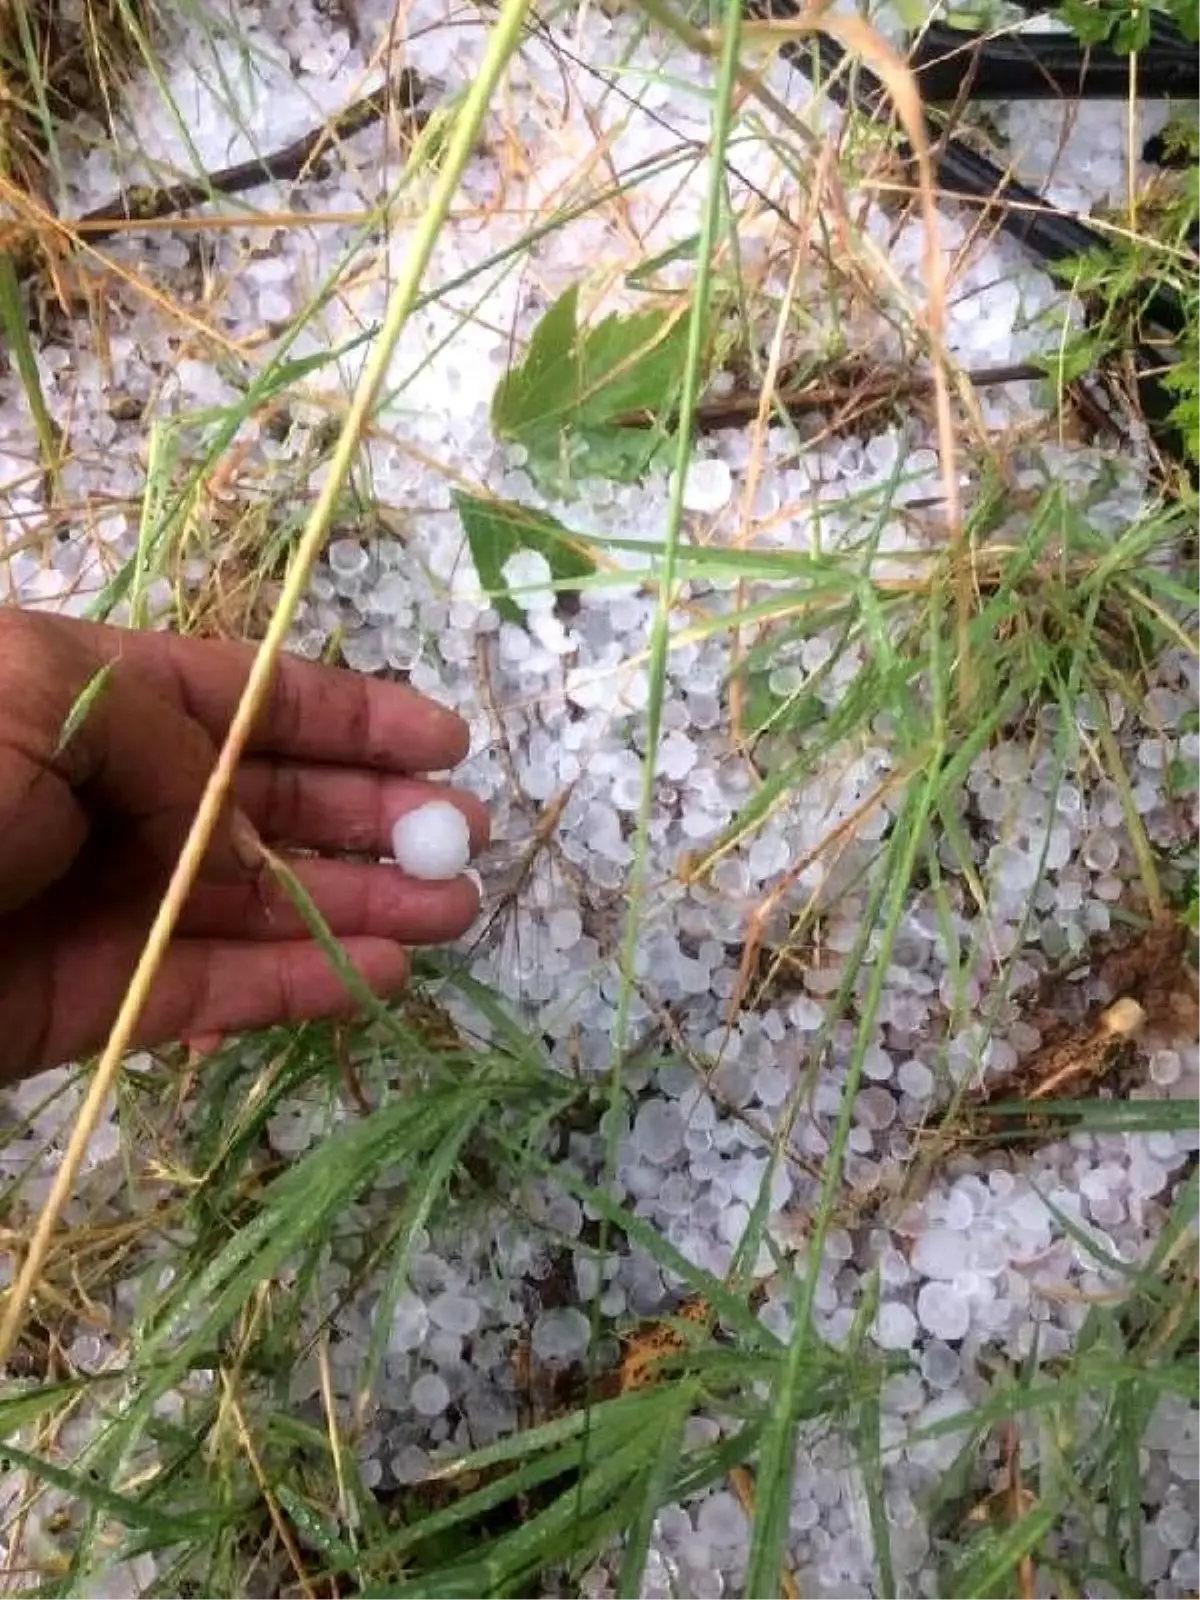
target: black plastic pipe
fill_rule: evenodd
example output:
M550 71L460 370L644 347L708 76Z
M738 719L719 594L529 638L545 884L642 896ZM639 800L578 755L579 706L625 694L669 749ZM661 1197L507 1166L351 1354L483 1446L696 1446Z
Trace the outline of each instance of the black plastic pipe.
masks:
M989 35L973 33L940 24L929 24L913 42L908 59L926 103L951 102L961 97L972 102L1026 100L1087 99L1128 99L1132 88L1139 99L1174 98L1188 100L1200 99L1200 53L1183 39L1155 38L1136 58L1136 72L1131 70L1131 58L1105 49L1081 47L1070 35L1054 32Z
M937 179L942 195L947 199L978 203L995 217L1001 227L1046 262L1056 262L1107 249L1105 236L1081 221L1056 210L1037 193L1016 182L996 164L952 138L944 138L942 130L930 122L928 128ZM855 108L879 117L890 114L886 91L872 72L856 62L851 73L839 72L846 58L841 46L826 35L785 47L787 56L811 77L814 56L821 72L833 80L832 91L844 102L848 83ZM1185 325L1185 312L1179 295L1168 286L1159 285L1148 294L1141 307L1143 321L1170 335L1180 335ZM900 133L902 157L913 159L910 142Z
M986 214L994 215L999 226L1045 262L1056 262L1109 248L1104 236L1081 221L1057 211L1038 194L1017 183L992 162L974 152L927 120L936 178L943 198L979 204ZM845 72L846 55L841 46L824 34L785 44L782 53L810 78L822 75L834 79L830 89L838 99L878 118L889 115L888 99L880 80L859 62ZM1138 344L1131 350L1141 410L1161 451L1179 462L1188 458L1180 430L1167 420L1177 400L1157 375L1169 361L1168 355ZM1140 308L1143 324L1169 335L1180 335L1185 327L1185 312L1178 292L1159 283L1147 295ZM798 14L799 0L750 0L747 9L754 16L784 18ZM913 160L913 149L902 132L897 136L903 158Z

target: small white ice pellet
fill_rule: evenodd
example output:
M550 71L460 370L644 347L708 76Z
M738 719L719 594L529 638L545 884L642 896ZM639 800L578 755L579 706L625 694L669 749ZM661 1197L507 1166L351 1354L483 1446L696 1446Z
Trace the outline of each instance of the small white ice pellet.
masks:
M442 881L454 878L467 867L470 857L470 841L468 824L461 811L448 802L439 800L429 802L402 816L394 824L392 836L393 855L397 863L409 876L428 881Z
M733 494L733 481L730 469L724 461L716 458L704 458L693 461L687 470L682 495L683 508L690 512L713 514L724 508Z

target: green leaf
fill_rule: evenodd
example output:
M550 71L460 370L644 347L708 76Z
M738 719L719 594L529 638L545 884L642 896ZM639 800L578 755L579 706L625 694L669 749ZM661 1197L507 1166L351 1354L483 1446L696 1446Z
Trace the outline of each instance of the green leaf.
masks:
M681 261L694 262L697 256L701 238L697 233L675 243L633 268L625 277L625 286L636 289L645 289L649 287L655 274L667 266Z
M163 1544L174 1543L195 1535L198 1531L219 1526L226 1513L219 1507L186 1506L176 1511L160 1511L144 1496L140 1498L118 1492L85 1472L74 1471L6 1442L3 1448L4 1473L18 1469L62 1492L69 1499L91 1510L114 1518L127 1527L152 1531Z
M1099 333L1081 332L1049 354L1044 355L1035 363L1045 367L1048 376L1057 383L1066 385L1094 371L1107 352L1109 342Z
M584 426L602 426L627 413L658 413L673 403L677 395L684 353L685 319L660 311L649 311L627 316L611 314L579 342L580 381L579 385L580 423Z
M480 581L502 618L520 624L524 619L524 608L507 586L502 569L513 554L523 549L537 551L546 559L556 584L566 586L589 577L595 570L595 562L590 553L566 527L547 514L513 502L484 499L458 492L454 498Z
M1200 131L1191 117L1176 114L1171 117L1161 135L1165 152L1171 156L1188 158L1194 161L1200 153ZM1196 176L1194 172L1191 176L1194 182Z
M76 1398L88 1385L84 1380L71 1380L46 1385L0 1397L0 1439L7 1439L9 1435L40 1421L46 1412L65 1405Z
M628 425L634 417L662 423L677 403L686 343L686 318L662 310L610 315L592 329L578 326L578 288L573 285L551 306L533 333L524 361L509 372L494 391L491 417L496 435L526 446L531 470L545 477L573 470L574 475L604 476L630 482L645 472L664 437L652 427Z
M71 706L61 728L53 755L54 760L62 755L81 727L109 681L117 663L113 660L105 663L90 676Z
M622 483L639 482L666 451L669 441L666 435L651 429L612 426L579 431L570 442L573 446L555 461L559 477L544 472L540 475L554 488L561 483L564 467L566 478L603 478Z
M572 286L551 306L533 332L523 364L510 370L497 387L492 401L492 422L497 435L522 442L546 429L554 430L559 419L569 413L574 387L574 355L577 337L578 286Z
M352 1572L359 1566L356 1552L339 1537L329 1518L317 1510L287 1483L280 1481L273 1485L274 1495L297 1533L307 1545L318 1552L328 1566L337 1571Z

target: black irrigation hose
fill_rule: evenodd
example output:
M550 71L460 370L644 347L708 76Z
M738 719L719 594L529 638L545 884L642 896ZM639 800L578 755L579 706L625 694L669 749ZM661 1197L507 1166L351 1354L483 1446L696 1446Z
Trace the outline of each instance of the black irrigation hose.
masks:
M928 130L938 184L944 199L983 205L1005 231L1046 262L1057 262L1108 249L1107 241L1099 231L1049 205L1040 194L1016 182L997 165L930 123ZM823 73L831 79L840 74L840 81L831 86L838 99L846 100L846 83L853 85L848 92L855 108L880 118L890 115L886 90L870 70L856 63L850 76L842 70L846 58L841 45L824 35L814 42L786 47L789 58L809 72L814 54ZM1180 296L1171 286L1158 285L1148 294L1141 307L1143 321L1170 335L1181 334L1187 317ZM903 158L911 160L914 154L908 140L900 135Z
M1008 233L1045 262L1056 262L1109 249L1104 236L1077 219L1058 212L1038 194L1017 183L991 161L962 144L932 122L927 122L937 182L943 198L979 205ZM877 118L889 115L887 91L871 71L857 62L850 72L844 48L824 34L784 45L783 54L807 75L834 78L831 90L840 101ZM1178 462L1186 460L1186 445L1178 428L1168 420L1177 400L1158 376L1170 362L1169 351L1160 354L1140 344L1130 351L1139 404L1159 449ZM1170 286L1157 284L1141 304L1141 320L1170 336L1183 333L1186 321L1182 299ZM798 0L750 0L747 9L756 16L786 18L798 14ZM913 160L912 146L902 134L897 137L903 158Z
M1136 57L1136 74L1131 67L1131 58L1108 50L1082 48L1070 35L1049 32L994 35L978 34L935 23L926 27L913 43L908 59L926 103L951 102L961 97L972 102L1059 99L1126 99L1133 88L1139 99L1174 98L1188 100L1200 97L1200 53L1186 42L1157 37Z

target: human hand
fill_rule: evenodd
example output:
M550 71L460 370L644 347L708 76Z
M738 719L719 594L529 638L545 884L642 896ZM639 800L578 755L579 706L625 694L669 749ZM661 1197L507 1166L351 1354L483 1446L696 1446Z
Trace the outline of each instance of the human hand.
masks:
M254 651L236 644L125 630L0 607L0 1082L95 1051L107 1037L246 679ZM225 811L135 1032L137 1045L219 1036L237 1030L353 1013L354 1002L282 891L262 869L257 840L319 852L387 853L394 819L432 797L451 799L469 820L474 849L487 843L487 816L477 800L419 777L453 767L467 753L468 731L459 717L406 688L284 657L237 772L233 807ZM444 883L409 879L396 866L305 857L292 862L296 873L371 989L385 995L401 987L409 971L404 946L448 941L464 933L478 911L477 891L466 876Z

